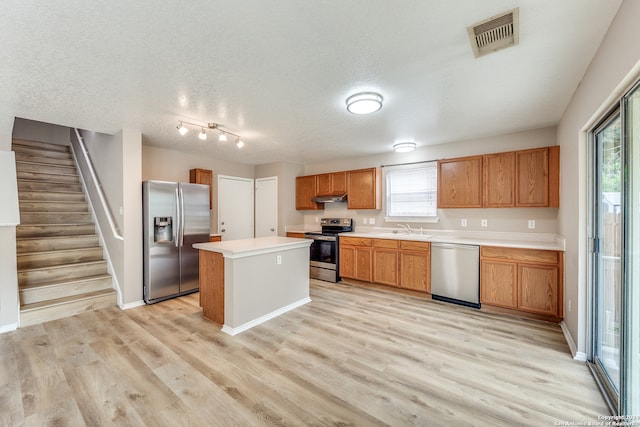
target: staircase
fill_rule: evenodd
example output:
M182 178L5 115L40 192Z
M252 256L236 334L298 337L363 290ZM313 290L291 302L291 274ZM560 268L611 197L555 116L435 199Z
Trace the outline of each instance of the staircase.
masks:
M20 326L27 326L73 315L84 311L116 305L117 294L112 287L112 278L107 272L107 263L104 259L95 228L69 146L49 143L14 139L12 147L15 152L21 223L16 229L18 281L21 307Z

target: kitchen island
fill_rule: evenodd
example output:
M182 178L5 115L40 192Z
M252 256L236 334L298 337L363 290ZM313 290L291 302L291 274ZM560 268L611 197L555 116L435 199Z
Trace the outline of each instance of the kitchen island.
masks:
M222 325L222 331L230 335L235 335L257 325L311 301L309 295L309 247L312 241L307 239L280 237L264 237L258 238L194 244L193 247L199 250L200 274L200 304L203 310L203 317Z

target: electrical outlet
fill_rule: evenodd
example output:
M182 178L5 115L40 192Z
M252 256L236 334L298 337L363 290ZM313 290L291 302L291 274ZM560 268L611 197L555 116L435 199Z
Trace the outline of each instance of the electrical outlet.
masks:
M276 263L279 265L283 264L282 263L282 257L281 255L277 255L276 258Z
M531 229L535 229L536 227L536 221L534 220L528 220L528 228Z
M481 219L481 227L488 227L488 220L486 219Z
M463 227L467 227L468 223L467 225L467 219L461 219L461 226Z
M369 218L369 223L370 225L374 225L375 223L375 218Z

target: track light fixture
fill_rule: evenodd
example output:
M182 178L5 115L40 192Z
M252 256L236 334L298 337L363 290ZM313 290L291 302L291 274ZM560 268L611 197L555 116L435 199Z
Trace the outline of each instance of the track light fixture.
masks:
M206 140L208 135L208 131L216 131L220 133L218 141L222 142L226 142L228 139L228 135L235 137L235 143L238 148L242 148L245 144L241 139L239 135L233 133L221 128L221 125L213 122L209 122L205 127L200 124L194 123L182 120L178 122L178 124L176 128L180 134L184 136L189 130L188 128L183 125L187 124L195 127L199 127L201 130L198 135L199 139Z

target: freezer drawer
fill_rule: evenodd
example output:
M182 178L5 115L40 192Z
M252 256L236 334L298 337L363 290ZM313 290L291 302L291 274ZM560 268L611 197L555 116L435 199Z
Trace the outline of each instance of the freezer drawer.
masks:
M446 301L478 308L480 307L479 292L479 278L480 274L479 263L479 246L444 243L431 243L431 290L433 299Z

